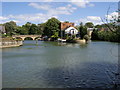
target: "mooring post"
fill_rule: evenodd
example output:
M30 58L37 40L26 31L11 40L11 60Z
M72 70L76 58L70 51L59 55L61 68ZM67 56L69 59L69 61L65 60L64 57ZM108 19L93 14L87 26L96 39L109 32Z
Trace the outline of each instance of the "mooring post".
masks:
M36 39L36 45L38 45L38 39Z

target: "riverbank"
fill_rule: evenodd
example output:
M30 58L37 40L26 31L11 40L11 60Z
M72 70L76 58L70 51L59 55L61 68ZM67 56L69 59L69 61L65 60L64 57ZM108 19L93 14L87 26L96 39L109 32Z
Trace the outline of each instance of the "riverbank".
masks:
M23 45L23 41L14 40L10 39L2 38L0 41L0 48L4 48L15 47L22 46Z
M17 44L15 45L10 45L4 46L0 46L0 48L4 48L15 47L22 46L22 44Z

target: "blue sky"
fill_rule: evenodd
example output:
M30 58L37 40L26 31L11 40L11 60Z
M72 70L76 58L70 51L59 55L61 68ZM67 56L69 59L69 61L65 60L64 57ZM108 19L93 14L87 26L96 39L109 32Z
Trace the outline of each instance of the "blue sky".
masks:
M95 24L100 24L102 23L100 18L104 18L107 13L108 8L110 5L111 9L110 7L108 18L110 19L112 15L117 15L117 12L118 6L117 2L2 2L2 16L0 16L0 18L1 22L0 23L3 23L13 20L13 21L17 22L18 25L22 25L26 23L27 22L35 23L36 24L46 22L49 18L54 17L55 17L61 21L61 22L66 21L74 22L77 26L80 22L86 23L87 22L93 22Z

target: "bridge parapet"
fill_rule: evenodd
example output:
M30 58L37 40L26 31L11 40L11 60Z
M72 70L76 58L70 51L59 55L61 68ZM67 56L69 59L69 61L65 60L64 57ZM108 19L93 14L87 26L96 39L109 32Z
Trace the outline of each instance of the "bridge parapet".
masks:
M11 37L41 37L41 35L14 35Z
M41 35L14 35L11 37L15 38L19 38L18 37L22 39L23 40L25 40L25 38L30 37L34 40L36 39L34 38L41 37Z

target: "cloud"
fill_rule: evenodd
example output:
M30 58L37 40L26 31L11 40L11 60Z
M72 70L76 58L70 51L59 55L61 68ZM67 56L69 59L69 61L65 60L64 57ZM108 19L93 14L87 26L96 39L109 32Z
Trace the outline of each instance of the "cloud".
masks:
M90 0L70 0L71 3L79 7L84 8L88 6L93 7L95 5L93 4L92 4L88 1Z
M75 11L73 10L76 10L78 8L72 7L73 6L69 4L63 7L58 7L54 8L51 6L47 4L43 4L43 5L36 3L29 3L28 5L40 10L46 10L47 12L47 14L52 15L61 15L61 14L65 15L69 15Z
M45 5L40 5L36 3L29 3L28 5L33 7L37 9L48 10L52 7L49 5L47 5L43 4Z
M102 24L101 18L98 16L88 16L84 18L81 18L81 19L74 21L78 24L81 22L85 23L84 24L88 22L92 22L94 25L101 24Z
M95 24L93 25L102 24L104 23L101 21L101 17L99 16L86 16L88 17L82 18L81 19L74 21L78 24L81 22L85 23L89 22L93 22ZM108 15L104 15L104 18L105 16L108 20L108 22L111 20L116 19L117 21L118 17L118 12L113 12ZM104 19L105 23L108 23L105 21Z
M51 15L69 15L73 13L75 9L76 10L78 8L72 7L72 6L68 4L67 6L62 7L58 7L54 9L53 8L49 9L48 14Z
M115 12L111 13L109 15L105 15L105 17L109 20L118 19L118 12Z
M50 18L52 17L59 18L59 15L69 15L73 13L77 8L71 6L73 5L69 4L65 6L60 6L55 8L52 6L48 4L42 4L34 3L30 3L27 5L37 9L47 11L43 13L26 14L12 15L14 14L12 14L5 17L2 17L1 15L0 20L5 20L3 22L4 24L6 20L7 21L13 20L17 22L19 24L25 24L27 22L37 23L41 23L45 22Z
M0 21L5 20L7 20L9 18L1 16L0 17Z
M98 16L87 16L87 19L93 21L100 21L102 19Z
M20 22L17 23L21 23L25 22L23 23L28 22L32 22L37 23L40 22L38 23L42 22L45 22L48 18L55 17L57 18L57 16L51 16L46 14L38 13L36 14L28 14L14 15L9 15L8 18L10 19L14 19Z

